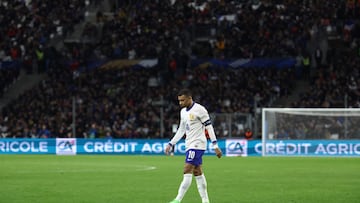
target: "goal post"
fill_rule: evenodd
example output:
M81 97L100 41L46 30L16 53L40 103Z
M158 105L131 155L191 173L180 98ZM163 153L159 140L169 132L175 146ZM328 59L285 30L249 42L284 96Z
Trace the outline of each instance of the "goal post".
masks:
M302 143L298 141L308 141L321 140L325 141L338 140L356 140L360 139L360 109L354 108L262 108L262 156L268 156L272 154L269 151L269 146L273 143L277 143L282 142L286 143L290 140L294 143Z

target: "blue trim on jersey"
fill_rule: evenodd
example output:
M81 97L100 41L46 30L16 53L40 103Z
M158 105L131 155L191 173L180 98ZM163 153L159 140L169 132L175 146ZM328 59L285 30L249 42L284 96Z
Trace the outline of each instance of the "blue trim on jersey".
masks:
M206 121L203 123L205 126L211 125L211 120L210 119Z
M191 106L188 107L187 106L186 111L188 111L194 106L195 102L194 101L191 105Z

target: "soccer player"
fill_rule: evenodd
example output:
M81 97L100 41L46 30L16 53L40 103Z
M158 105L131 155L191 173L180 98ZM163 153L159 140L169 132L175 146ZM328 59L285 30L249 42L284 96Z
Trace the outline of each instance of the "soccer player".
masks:
M180 203L191 184L193 175L195 176L197 187L203 203L209 203L209 199L207 191L207 182L202 170L202 157L207 147L207 139L205 135L205 130L207 130L210 139L212 143L218 158L221 158L222 152L218 146L216 137L213 126L212 126L209 115L205 107L193 101L191 91L188 89L182 89L178 95L178 101L181 108L180 115L180 123L176 133L167 146L165 150L166 155L170 153L172 147L186 134L185 142L186 148L186 153L183 179L178 190L176 198L169 203Z

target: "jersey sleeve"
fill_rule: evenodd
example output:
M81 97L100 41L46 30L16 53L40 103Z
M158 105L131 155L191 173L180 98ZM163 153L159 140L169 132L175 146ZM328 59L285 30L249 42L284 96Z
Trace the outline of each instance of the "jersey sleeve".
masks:
M207 110L203 107L201 108L199 108L199 112L198 116L201 122L206 126L206 124L209 120L210 122L210 118Z

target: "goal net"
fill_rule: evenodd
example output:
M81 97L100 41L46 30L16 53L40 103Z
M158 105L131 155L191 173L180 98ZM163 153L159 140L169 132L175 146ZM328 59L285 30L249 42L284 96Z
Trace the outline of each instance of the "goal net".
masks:
M346 108L262 108L262 139L263 145L263 156L269 150L265 150L269 143L273 143L281 141L292 140L343 140L360 139L360 109Z

